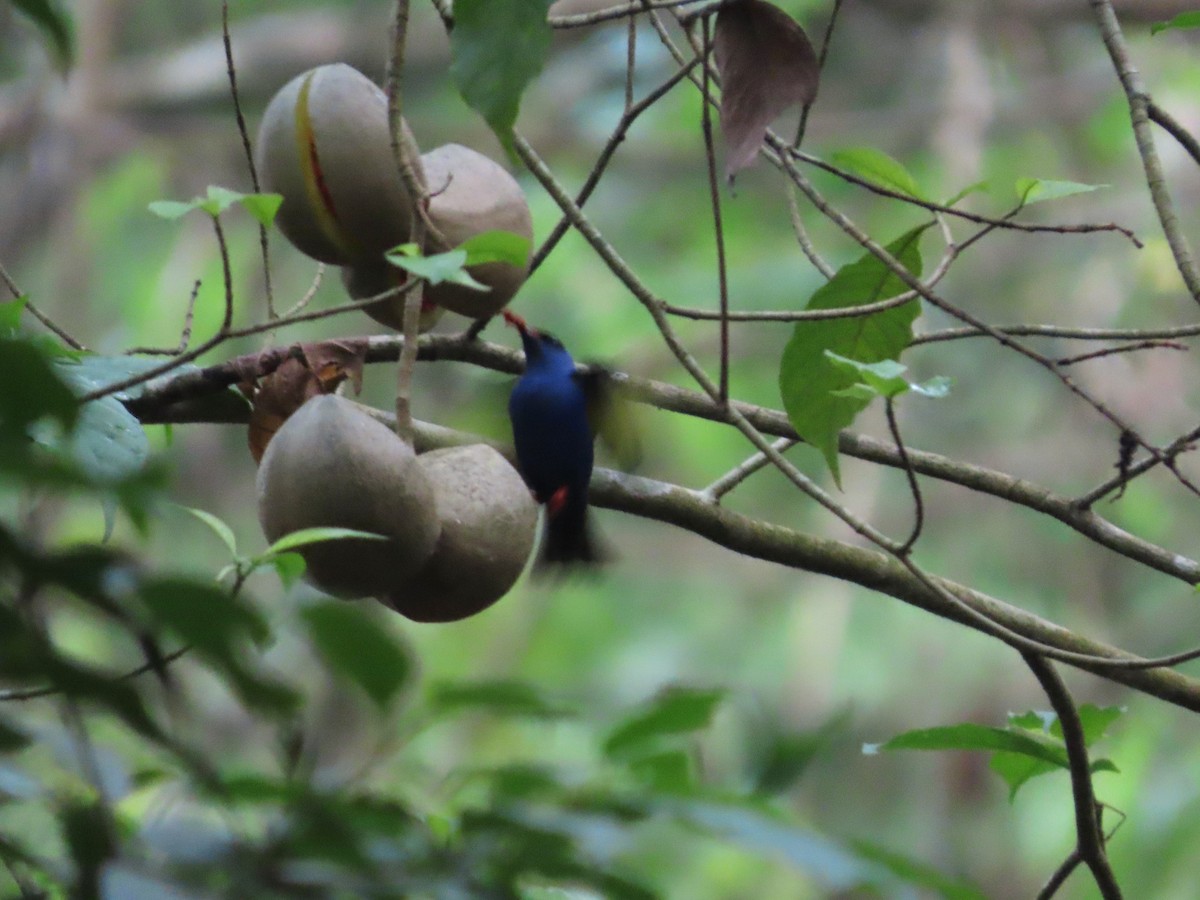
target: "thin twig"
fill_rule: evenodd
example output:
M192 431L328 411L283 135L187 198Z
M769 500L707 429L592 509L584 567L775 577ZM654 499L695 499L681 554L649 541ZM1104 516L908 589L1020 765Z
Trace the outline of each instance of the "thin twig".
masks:
M187 645L130 670L111 679L114 683L129 680L159 670L162 666L169 665L187 653L191 648ZM5 702L27 701L61 693L61 688L47 686L38 688L17 689L0 692L0 703Z
M1106 855L1103 836L1098 817L1099 808L1094 793L1083 725L1069 691L1051 663L1036 654L1023 654L1024 661L1037 679L1058 717L1069 765L1074 803L1078 851L1082 859L1089 867L1104 900L1120 900L1122 895Z
M1087 328L1045 324L1017 324L1013 325L993 325L984 330L973 327L944 329L915 336L909 346L984 337L991 337L991 330L1013 337L1040 337L1087 341L1115 341L1172 340L1200 336L1200 324L1195 324L1166 328L1133 329Z
M0 264L0 279L5 285L15 300L24 298L24 309L36 318L39 322L62 340L74 350L85 351L86 347L78 341L39 310L29 298L21 291L5 268Z
M1179 122L1173 116L1151 99L1147 98L1146 108L1148 117L1171 135L1192 158L1196 163L1200 165L1200 142Z
M291 307L283 314L283 318L288 318L298 313L307 307L314 298L322 282L326 267L324 263L318 263L313 280L305 294Z
M240 101L229 26L228 0L222 0L222 33L227 73L236 121L254 193L261 193L261 188L253 153L251 141ZM268 319L274 319L278 317L275 309L270 265L269 242L269 233L267 227L260 223L259 228L260 253L262 258L264 283Z
M201 282L198 278L194 283L186 308L184 322L179 342L174 348L133 347L125 351L125 355L162 355L175 356L185 352L190 341L193 324L195 306L201 286Z
M709 502L719 503L722 498L754 474L770 464L770 460L762 452L757 452L714 481L700 492ZM781 454L799 442L789 438L780 438L772 444Z
M1133 64L1125 38L1110 0L1090 0L1105 45L1127 100L1136 144L1152 201L1175 261L1176 267L1193 299L1200 303L1200 277L1192 251L1179 221L1156 148L1148 110L1149 94L1141 76Z
M1079 363L1127 353L1150 349L1169 349L1186 352L1189 348L1185 345L1177 342L1154 340L1148 340L1130 344L1108 348L1074 356L1060 358L1055 361L1058 366L1069 366Z
M790 182L785 185L785 195L787 199L789 214L794 234L800 249L818 271L828 280L833 278L835 271L818 253L805 227L797 199L797 190Z
M702 128L704 143L711 211L713 219L718 281L720 362L718 387L720 403L727 403L729 398L730 343L729 324L729 298L725 241L721 212L720 193L711 116L711 106L706 103L702 105ZM703 59L707 60L712 47L710 17L701 18ZM703 68L705 95L709 90L709 67L706 63Z
M591 169L575 200L576 204L582 208L590 197L613 156L634 123L642 114L688 75L691 70L700 60L695 60L679 69L654 90L627 110L622 116ZM531 258L530 267L531 274L539 268L549 254L569 229L569 221L563 215Z
M889 430L902 463L903 469L908 482L914 506L914 524L909 537L899 549L898 554L903 555L908 554L919 538L924 526L924 506L921 491L904 443L901 434L895 413L895 406L893 397L885 397L885 412Z
M827 59L833 34L838 18L842 4L842 0L835 0L829 19L826 25L818 58L818 71L823 73ZM814 101L810 101L802 107L793 146L799 149L805 136L809 115Z

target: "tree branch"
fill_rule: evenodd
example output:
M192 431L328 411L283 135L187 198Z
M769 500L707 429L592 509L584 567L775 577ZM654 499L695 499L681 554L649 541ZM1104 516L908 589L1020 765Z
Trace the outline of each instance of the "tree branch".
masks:
M1089 866L1104 900L1120 900L1122 894L1107 859L1099 819L1099 809L1094 793L1083 725L1070 693L1050 662L1035 654L1023 654L1023 658L1041 685L1058 717L1068 758L1074 802L1078 851L1081 859Z

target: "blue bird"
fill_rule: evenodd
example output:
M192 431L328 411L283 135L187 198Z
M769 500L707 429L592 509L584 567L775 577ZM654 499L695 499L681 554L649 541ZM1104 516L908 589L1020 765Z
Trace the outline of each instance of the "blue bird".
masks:
M526 360L526 370L513 389L508 406L519 470L537 501L546 506L544 536L537 566L601 562L602 555L588 525L588 486L594 465L594 433L589 418L589 390L586 377L576 372L574 360L560 342L550 334L530 328L521 317L504 310L504 319L520 332Z

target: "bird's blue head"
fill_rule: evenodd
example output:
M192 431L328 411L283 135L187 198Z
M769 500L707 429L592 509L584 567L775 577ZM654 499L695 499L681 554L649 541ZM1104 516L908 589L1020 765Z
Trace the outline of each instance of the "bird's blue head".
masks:
M516 328L520 334L526 359L527 369L574 371L574 362L569 353L558 339L547 332L529 327L522 317L505 310L502 314L506 322Z

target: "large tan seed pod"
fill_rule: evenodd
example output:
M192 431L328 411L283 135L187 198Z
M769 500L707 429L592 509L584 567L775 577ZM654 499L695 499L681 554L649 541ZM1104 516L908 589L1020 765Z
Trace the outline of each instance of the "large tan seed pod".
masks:
M445 237L448 246L453 247L476 235L493 230L510 231L532 240L532 223L528 204L518 183L503 167L486 156L461 145L448 144L430 151L421 157L430 196L429 218ZM426 287L426 298L452 311L473 318L488 318L504 307L524 282L529 267L497 262L471 266L467 270L471 276L492 290L485 292L446 282ZM428 248L429 253L444 248Z
M309 400L283 424L268 444L257 474L258 514L266 537L272 542L293 531L313 527L347 527L386 536L386 541L352 539L323 542L299 549L307 564L306 577L325 592L347 598L383 595L403 584L426 564L437 542L440 531L432 487L412 448L350 401L335 395L320 395Z
M496 602L510 590L523 569L533 547L538 509L519 474L500 453L485 444L431 451L417 458L433 489L442 531L436 548L426 567L401 587L381 598L383 602L407 617L420 622L448 622L472 616Z
M365 264L343 268L341 274L343 284L350 297L355 300L363 300L405 283L407 275L404 271L384 261L378 264ZM399 332L403 332L403 316L406 299L405 295L398 295L364 307L363 311L374 320ZM423 296L419 329L422 333L430 329L440 320L445 310Z
M319 261L337 265L379 259L386 250L409 240L415 205L400 177L390 146L386 94L366 77L345 63L319 66L292 79L273 97L264 114L257 138L256 163L265 190L284 196L276 221L282 232L300 251ZM420 178L419 151L407 125L402 123L402 139Z

